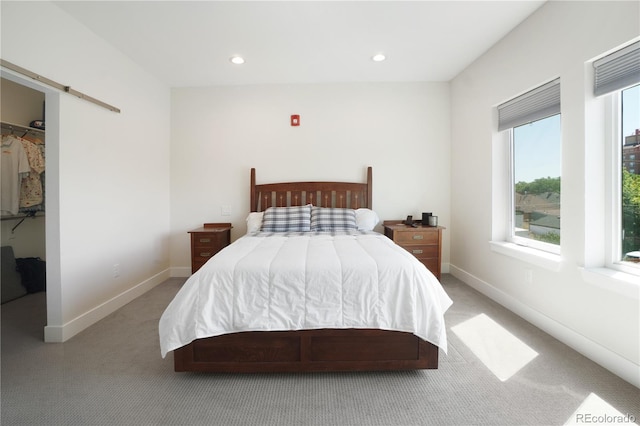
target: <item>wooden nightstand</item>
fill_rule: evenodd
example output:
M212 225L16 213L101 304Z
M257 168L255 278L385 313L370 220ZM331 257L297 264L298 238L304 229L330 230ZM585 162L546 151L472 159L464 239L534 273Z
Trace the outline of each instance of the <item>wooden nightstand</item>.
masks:
M232 228L231 223L205 223L203 227L188 232L191 234L191 257L192 273L194 273L201 267L214 255L226 246L230 244L230 232Z
M395 221L383 221L385 235L391 239L397 244L404 248L411 253L427 267L436 277L439 281L441 274L441 252L442 230L446 228L440 226L434 227L418 225L416 228L405 225L400 220Z

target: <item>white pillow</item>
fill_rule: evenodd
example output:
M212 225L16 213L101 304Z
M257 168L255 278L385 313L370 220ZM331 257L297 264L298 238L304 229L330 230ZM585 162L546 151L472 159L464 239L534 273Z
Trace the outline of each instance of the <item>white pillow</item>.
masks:
M360 208L355 210L356 216L356 222L358 230L369 231L373 230L380 220L377 214L373 211L369 209L365 208Z
M260 231L262 223L264 212L251 212L248 216L246 220L247 224L247 234L255 232Z

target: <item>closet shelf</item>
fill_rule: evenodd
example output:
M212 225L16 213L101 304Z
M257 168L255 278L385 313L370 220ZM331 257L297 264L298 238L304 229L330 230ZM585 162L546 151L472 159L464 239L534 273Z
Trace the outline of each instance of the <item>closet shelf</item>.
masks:
M45 130L35 128L7 122L0 122L2 129L21 132L32 133L35 135L45 135Z

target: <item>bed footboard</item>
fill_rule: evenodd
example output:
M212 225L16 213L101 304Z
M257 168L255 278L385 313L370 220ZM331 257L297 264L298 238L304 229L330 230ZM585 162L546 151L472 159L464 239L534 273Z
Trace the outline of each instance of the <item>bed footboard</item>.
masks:
M196 340L189 344L174 351L174 371L254 373L261 372L363 371L436 369L438 365L438 348L410 333L371 329L323 329L313 330L273 332L243 332Z

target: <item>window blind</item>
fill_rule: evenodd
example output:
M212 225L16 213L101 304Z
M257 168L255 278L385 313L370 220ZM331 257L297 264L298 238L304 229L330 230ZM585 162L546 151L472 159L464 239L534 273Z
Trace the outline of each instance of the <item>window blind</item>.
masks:
M555 115L560 113L560 79L556 79L498 106L498 130L501 131Z
M630 45L594 62L595 73L594 84L594 94L598 96L613 92L635 84L640 83L640 41Z

